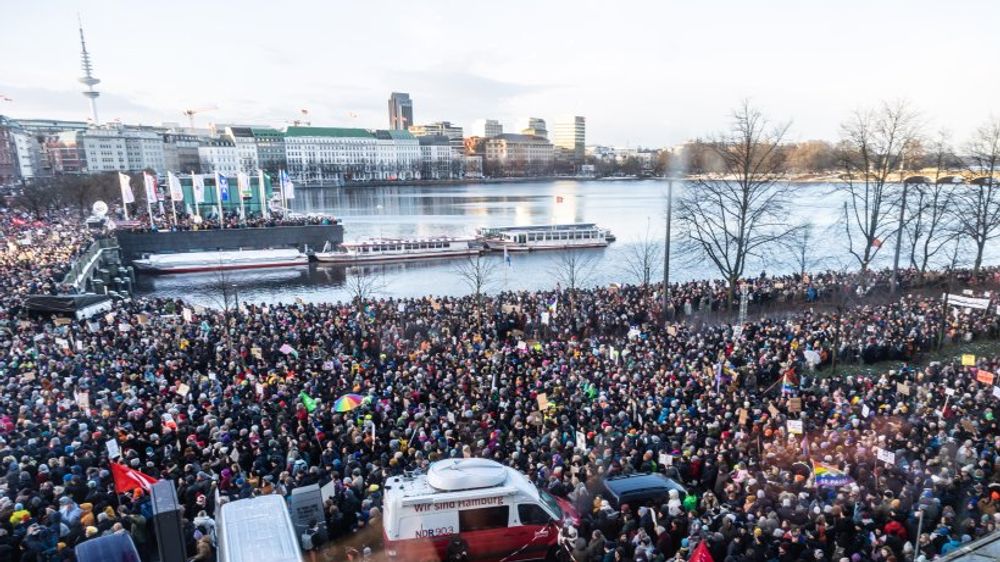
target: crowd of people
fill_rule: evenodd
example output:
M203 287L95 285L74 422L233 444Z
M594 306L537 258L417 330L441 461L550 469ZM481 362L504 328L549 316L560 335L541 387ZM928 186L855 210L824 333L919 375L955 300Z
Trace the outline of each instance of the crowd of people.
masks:
M201 214L178 210L175 215L169 211L158 213L154 212L152 223L148 213L140 210L126 221L122 215L114 219L118 228L146 231L181 231L250 228L336 224L338 220L329 216L316 214L284 216L277 212L266 216L258 212L246 212L242 214L237 210L225 210L221 219L214 209Z
M723 306L727 287L715 281L671 286L670 310L662 310L659 287L624 286L568 291L510 292L484 298L372 299L364 302L245 304L236 310L203 309L178 300L139 298L117 302L110 311L81 321L29 316L19 305L24 295L52 289L89 236L62 215L38 225L23 225L10 211L0 211L5 248L0 249L0 461L0 562L72 560L73 546L104 534L129 533L147 560L155 542L148 496L139 489L116 495L112 462L176 483L189 555L196 560L214 560L217 502L274 493L287 496L300 485L335 483L325 502L327 540L309 540L317 560L354 560L381 556L382 486L386 478L450 457L489 457L524 472L539 487L571 500L581 516L563 554L578 562L685 559L704 540L717 562L931 560L997 528L1000 518L1000 454L992 376L1000 372L1000 357L988 356L915 366L914 361L938 347L1000 337L995 295L1000 269L949 272L950 282L991 299L990 309L948 307L939 296L906 291L888 302L866 302L864 293L889 275L821 274L746 279L756 302L779 299L820 301L851 293L851 300L744 323L693 324L684 315ZM690 490L662 505L612 506L595 485L603 475L666 470ZM347 392L365 397L361 407L335 412L333 402ZM816 462L844 474L836 487L815 478ZM856 365L892 360L892 370L862 371ZM118 443L121 457L109 459L108 440ZM803 434L789 432L789 420L802 420ZM545 392L549 406L540 412L537 396ZM577 430L586 433L586 448L577 447ZM894 462L879 461L879 451L894 453ZM903 287L919 282L912 271Z

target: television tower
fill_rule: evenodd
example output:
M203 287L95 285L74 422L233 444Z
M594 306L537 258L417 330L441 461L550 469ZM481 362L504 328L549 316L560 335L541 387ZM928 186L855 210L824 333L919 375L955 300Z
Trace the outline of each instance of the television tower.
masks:
M101 94L93 88L101 81L93 76L93 68L90 55L87 51L82 24L78 17L81 46L81 60L84 76L78 79L80 82L87 86L87 90L82 92L85 97L89 98L91 106L93 121L95 125L99 125L99 121L96 103L96 99Z

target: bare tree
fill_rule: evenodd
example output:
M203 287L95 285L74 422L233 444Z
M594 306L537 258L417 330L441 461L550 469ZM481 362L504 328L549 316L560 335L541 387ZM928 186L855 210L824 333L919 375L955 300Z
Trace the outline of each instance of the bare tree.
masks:
M15 206L31 213L39 220L43 219L46 211L55 207L58 203L59 197L58 182L51 179L44 179L28 182L22 187L14 199Z
M488 258L481 253L458 262L455 268L455 272L474 294L476 303L478 325L482 326L482 295L494 283L496 274L497 264L496 260Z
M637 283L643 286L647 286L655 279L663 265L663 243L652 236L648 220L645 235L628 244L625 249L625 269Z
M935 170L934 175L926 182L919 183L914 186L916 192L907 200L906 219L903 226L908 248L910 266L918 271L920 278L924 277L931 262L957 235L954 220L956 215L952 211L955 193L954 177L948 175L948 170L957 164L957 160L949 145L946 134L941 133L931 146L926 158Z
M846 193L843 222L848 241L848 251L857 261L864 278L887 237L899 227L893 213L896 208L895 184L889 176L902 168L907 148L913 144L918 132L916 113L903 101L892 104L885 103L877 110L858 111L842 126L843 136L840 158L843 170L841 190Z
M359 312L364 312L364 307L368 301L385 289L385 283L381 268L368 270L361 267L356 267L348 270L345 282L345 286L351 295L352 301L358 308Z
M580 249L568 249L558 253L553 263L553 276L563 289L572 293L587 284L592 280L596 262L594 254Z
M791 263L795 266L795 270L801 275L804 275L818 265L823 260L814 257L815 249L815 235L814 237L815 226L812 222L806 221L793 231L789 235L782 243L791 259Z
M1000 235L1000 183L996 176L1000 162L1000 119L994 118L989 122L977 129L967 147L967 157L969 173L973 176L972 181L960 190L957 197L958 219L961 235L971 240L976 248L974 270L977 274L982 264L984 250L988 241Z
M732 130L709 144L714 155L720 162L721 172L707 174L686 189L680 198L678 217L682 235L682 251L712 263L728 282L730 303L734 298L736 288L750 257L761 258L766 250L795 230L786 220L789 188L779 148L788 129L787 125L773 125L756 109L745 101L733 114Z

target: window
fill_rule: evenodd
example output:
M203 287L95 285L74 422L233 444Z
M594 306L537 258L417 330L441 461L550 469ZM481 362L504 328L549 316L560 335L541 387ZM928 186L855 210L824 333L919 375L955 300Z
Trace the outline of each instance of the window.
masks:
M538 504L518 504L518 517L522 525L547 525L552 519Z
M459 511L459 533L474 531L502 528L507 528L509 521L509 506L499 506Z

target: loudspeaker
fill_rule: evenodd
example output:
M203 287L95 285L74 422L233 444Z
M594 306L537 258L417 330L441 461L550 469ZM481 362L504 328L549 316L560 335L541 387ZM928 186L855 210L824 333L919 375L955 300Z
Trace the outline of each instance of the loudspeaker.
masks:
M151 485L151 497L153 516L153 527L157 539L159 558L160 562L186 562L186 557L182 523L182 507L178 501L174 484L172 480L161 480Z

